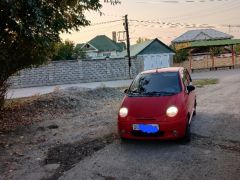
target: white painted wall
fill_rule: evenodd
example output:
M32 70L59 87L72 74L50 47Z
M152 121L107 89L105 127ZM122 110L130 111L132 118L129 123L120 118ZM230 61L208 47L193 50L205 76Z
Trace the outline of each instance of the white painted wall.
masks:
M159 68L170 67L171 65L170 54L164 53L162 54L154 54L142 55L142 56L144 60L144 70L147 70Z
M92 59L102 59L108 57L106 56L111 57L115 57L117 56L117 52L116 51L112 51L100 52L87 51L86 54L86 56Z

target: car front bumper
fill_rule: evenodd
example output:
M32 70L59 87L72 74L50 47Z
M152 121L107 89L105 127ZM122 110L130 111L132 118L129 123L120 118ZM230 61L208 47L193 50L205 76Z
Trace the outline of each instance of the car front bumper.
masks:
M146 121L132 120L130 121L118 119L118 130L120 137L128 139L160 139L158 140L163 139L167 140L174 139L178 139L184 137L185 133L186 125L186 119L181 119L174 121L170 122L156 121ZM159 131L156 133L144 133L140 131L134 131L133 128L133 124L158 124L159 126Z

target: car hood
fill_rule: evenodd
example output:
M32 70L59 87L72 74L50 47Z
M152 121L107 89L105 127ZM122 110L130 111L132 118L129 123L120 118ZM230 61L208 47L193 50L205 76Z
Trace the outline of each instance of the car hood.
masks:
M125 96L124 101L123 99L122 107L124 107L128 108L128 118L133 119L159 119L161 116L161 119L165 117L167 108L171 106L178 106L177 102L179 102L180 96L180 94L175 94L177 95L167 96L147 97L133 97Z

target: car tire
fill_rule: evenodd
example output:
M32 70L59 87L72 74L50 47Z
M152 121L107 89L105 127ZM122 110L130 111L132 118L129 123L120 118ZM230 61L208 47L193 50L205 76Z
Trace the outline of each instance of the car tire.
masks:
M196 116L196 108L197 104L195 99L194 107L193 116Z
M184 143L189 143L191 140L191 124L190 126L189 121L188 119L186 127L185 134L182 140L183 140Z

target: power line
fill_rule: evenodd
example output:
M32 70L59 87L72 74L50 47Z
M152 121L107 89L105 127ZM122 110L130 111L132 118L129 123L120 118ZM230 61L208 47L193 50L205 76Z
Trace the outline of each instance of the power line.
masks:
M121 21L123 20L111 20L113 21L108 21L97 23L91 24L88 26L95 26L99 25L108 24Z
M86 32L87 33L100 30L113 28L114 27L119 27L117 26L122 27L122 24L118 23L118 24L110 26L106 26L101 28L96 28L98 29L94 28L96 29L82 31L80 29L80 32Z
M152 20L141 20L131 19L128 21L133 22L149 24L155 24L160 26L158 27L174 27L172 28L177 27L183 27L187 28L191 27L198 28L208 28L223 27L230 26L225 24L223 25L219 25L215 24L215 25L208 24L204 24L188 23L172 22L167 22ZM240 26L240 25L231 25L231 27L234 27L239 28Z

